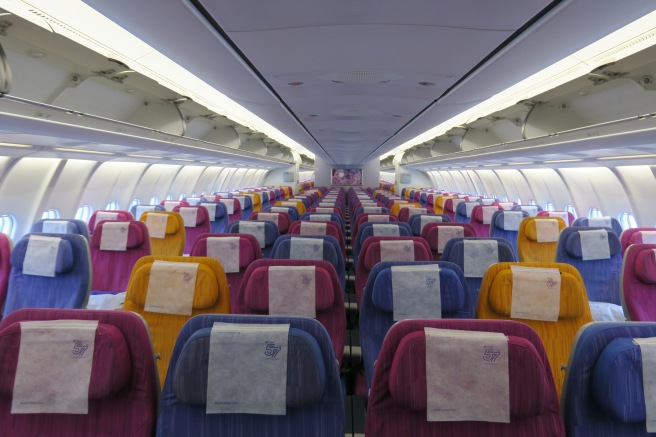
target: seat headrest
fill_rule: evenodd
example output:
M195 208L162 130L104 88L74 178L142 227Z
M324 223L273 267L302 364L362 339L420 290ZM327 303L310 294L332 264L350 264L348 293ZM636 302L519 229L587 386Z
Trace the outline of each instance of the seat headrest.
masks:
M121 391L128 382L132 375L131 357L128 345L122 331L117 327L111 324L99 323L95 334L93 362L89 387L89 399L102 399L113 395ZM3 330L0 334L0 348L3 352L0 356L0 374L5 375L15 375L17 368L21 340L21 331L20 322L15 322ZM0 378L0 395L11 398L13 391L14 377ZM45 367L52 363L44 363Z
M495 228L504 230L505 228L505 213L501 212L503 213L496 214L494 217L494 226ZM528 212L524 211L521 211L524 218L529 216Z
M288 336L286 405L293 408L298 408L314 404L321 401L326 383L326 371L325 364L321 350L315 338L305 331L295 328L290 328ZM188 404L202 405L206 404L211 328L204 328L195 332L186 342L175 365L175 369L173 377L173 393L179 401ZM241 358L235 357L236 361Z
M440 269L440 292L442 313L453 313L465 308L465 291L463 285L455 271L448 269ZM391 268L386 268L379 272L374 282L372 297L374 307L380 311L392 313L393 309L392 272Z
M139 226L139 222L131 221L128 226L128 236L126 245L126 249L136 249L143 246L148 236L144 232L143 227ZM91 238L91 248L100 248L100 244L102 239L102 234L104 225L103 221L96 226L94 233Z
M252 262L256 259L256 254L253 245L249 239L243 235L239 235L229 234L224 237L239 237L239 269L245 269ZM214 235L210 235L206 238L199 238L196 243L197 247L194 248L194 254L199 254L199 256L206 256L207 252L207 238L216 237L220 238L220 236Z
M578 231L572 231L567 236L564 245L565 252L572 258L583 258L580 232ZM620 254L622 250L620 240L614 232L604 228L588 228L591 229L604 229L607 233L610 253L611 257Z
M61 223L63 220L43 220L34 225L32 232L53 232L49 230L43 231L44 227L48 228L48 223L54 223L52 222ZM75 233L79 233L79 229L77 225L73 222L69 221L65 221L64 225L66 231L61 233L69 233L73 234Z
M512 418L524 418L538 415L544 412L548 405L549 394L552 390L547 373L550 369L545 368L540 356L531 342L521 337L508 336L508 357L510 414ZM400 341L392 362L389 379L390 394L395 401L407 408L416 411L426 410L427 404L426 371L426 343L424 331L414 331L407 335Z
M365 254L361 252L360 256L363 256L364 260L364 266L366 270L370 271L375 265L381 261L381 247L380 242L375 242L374 244L370 245ZM418 243L415 241L409 240L412 241L414 261L431 260L429 259L417 259L416 255Z
M61 238L59 242L55 266L55 274L65 274L70 272L74 268L76 260L74 251L71 242L65 238ZM12 251L10 260L12 268L23 269L23 262L24 262L29 240L29 234L21 239Z
M627 423L644 422L646 418L646 411L643 387L642 358L640 347L633 343L633 338L617 338L608 343L597 359L593 371L591 385L591 396L598 407L606 414L618 421Z
M585 308L589 306L584 286L575 276L569 273L561 271L560 307L558 319L573 319L582 317L585 312ZM513 277L511 269L507 268L498 272L494 278L489 293L489 302L490 308L498 314L510 318L511 310Z
M180 213L181 208L193 208L197 210L196 217L196 227L201 226L209 220L207 209L196 206L181 206L179 205L174 207L173 211Z
M637 254L633 268L636 278L645 283L656 283L656 255L653 249L644 249Z
M268 266L262 266L255 269L247 279L244 288L244 305L251 310L259 314L268 314L269 308L269 281ZM315 270L315 307L317 311L324 311L333 307L335 298L334 293L335 288L330 273L323 268L317 266Z

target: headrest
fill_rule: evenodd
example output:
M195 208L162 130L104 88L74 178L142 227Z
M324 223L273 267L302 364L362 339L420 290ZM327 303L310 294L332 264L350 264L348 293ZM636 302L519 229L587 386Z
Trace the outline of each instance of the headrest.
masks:
M114 395L123 389L131 377L132 369L130 352L125 337L120 329L111 324L99 323L97 328L95 337L93 361L89 387L89 399L101 399ZM3 352L0 356L0 374L5 375L15 375L17 367L21 340L21 331L20 322L15 322L3 330L0 334L0 348ZM13 391L14 377L0 378L0 395L11 398ZM52 364L44 363L45 367Z
M644 249L638 253L635 259L634 267L633 267L636 278L643 282L652 284L656 283L656 255L652 249Z
M203 199L199 205L199 206L203 206L207 207L207 204L215 204L215 219L220 219L227 215L227 209L226 205L220 202L208 201L203 201Z
M527 239L531 241L538 242L537 227L536 222L542 219L533 218L527 222L524 228L524 232ZM545 217L544 219L558 220L559 224L559 229L562 230L562 224L560 220L556 217Z
M58 224L64 222L65 232L60 233L66 233L75 234L79 233L79 229L77 225L73 222L69 221L57 220L43 220L34 225L32 232L53 232L48 230L43 229L48 227L48 222L52 223L54 222Z
M549 393L553 391L547 373L551 370L546 368L534 346L529 340L520 337L508 336L508 359L510 414L512 418L524 418L538 415L544 412L548 405ZM409 409L417 411L426 410L427 404L426 371L426 343L424 331L414 331L407 335L400 341L392 362L390 370L389 383L390 394L395 401ZM530 390L525 389L529 386Z
M239 237L239 269L245 269L252 262L256 259L256 254L253 248L253 245L247 236L242 235L230 234L224 236L229 237ZM203 254L198 256L205 256L207 253L207 238L199 238L195 244L195 248L194 253ZM208 238L215 237L221 237L217 235L208 235Z
M65 238L61 238L59 242L56 258L55 269L55 274L65 274L70 272L74 268L76 260L73 248L71 242ZM23 264L28 245L30 233L21 239L12 251L10 260L12 268L23 269Z
M209 220L209 215L208 217L207 209L196 206L181 206L179 205L174 207L173 211L180 213L181 208L192 208L197 210L196 217L196 226L202 225Z
M366 270L370 271L375 265L381 261L381 248L380 241L370 245L366 253L362 253L362 250L359 256L363 256L364 260L364 266ZM417 242L412 240L408 240L412 242L415 255L417 251ZM414 261L430 260L428 259L420 259L415 258Z
M126 249L134 249L142 247L148 236L144 233L144 229L135 221L131 221L128 226L128 235ZM102 234L104 225L101 221L96 227L94 233L91 238L91 248L99 248L102 240Z
M595 404L606 414L616 420L629 423L638 422L644 422L646 418L646 412L643 385L642 358L640 347L633 343L633 338L617 338L608 343L597 359L593 371L591 385L591 394Z
M269 308L269 281L268 266L262 266L255 269L250 276L246 280L247 282L243 288L244 292L244 305L251 310L259 314L268 314ZM330 309L334 304L334 285L330 273L323 268L317 266L315 270L315 291L316 297L315 303L317 311L324 311Z
M561 271L561 281L559 319L575 319L583 316L585 308L589 306L584 286L576 277L569 273ZM505 317L510 317L511 312L512 292L512 270L508 268L498 272L494 278L489 292L488 303L493 311Z
M503 230L505 229L505 220L504 218L505 214L503 213L499 213L494 216L494 222L493 224L495 228ZM525 211L521 211L523 217L529 217L529 214ZM535 240L537 239L536 237Z
M440 269L440 292L442 313L452 313L461 310L465 305L465 291L455 271L448 269ZM372 297L373 305L380 311L392 313L393 309L392 274L392 270L390 266L380 271L374 282Z
M200 263L198 267L193 301L192 306L193 310L201 310L211 308L217 305L219 297L219 280L213 270L206 264ZM154 263L150 262L140 266L133 271L130 277L126 299L130 299L134 304L141 307L145 306L150 275L150 271ZM189 262L198 262L201 257L188 257ZM217 261L212 259L215 263Z
M567 236L564 245L565 252L572 258L583 258L581 240L579 231L572 231ZM587 228L590 229L603 229L607 231L610 253L611 257L621 253L621 244L619 239L615 233L605 228Z
M165 234L168 235L173 235L177 234L184 225L182 217L176 212L178 218L174 217L174 213L167 212L163 211L146 211L142 221L146 222L147 215L154 214L165 214L168 216L166 225Z
M326 369L321 350L315 338L307 332L296 328L290 328L288 336L287 369L287 382L286 403L288 407L298 408L313 404L321 401L326 383ZM188 404L205 405L206 401L211 328L204 328L195 332L186 342L175 365L175 372L173 376L173 393L179 401ZM235 357L236 361L241 358Z

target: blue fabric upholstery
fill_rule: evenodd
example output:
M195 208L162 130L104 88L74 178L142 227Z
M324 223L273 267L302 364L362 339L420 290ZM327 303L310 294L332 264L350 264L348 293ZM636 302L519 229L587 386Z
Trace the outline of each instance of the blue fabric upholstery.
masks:
M418 266L425 265L438 265L440 269L440 287L442 307L442 316L434 318L474 318L475 301L473 301L465 280L462 270L455 264L443 261L431 261L409 262L388 261L379 263L371 271L364 292L359 322L361 343L366 376L367 388L370 388L373 376L374 366L383 343L386 333L395 322L393 316L392 281L391 266L408 265Z
M564 228L560 233L556 255L556 261L570 264L577 268L581 275L590 301L604 302L621 305L620 292L620 283L622 263L621 244L616 234L608 228L590 227L583 229L579 227ZM579 230L607 230L609 246L611 258L607 259L583 261L582 256L580 235Z
M462 202L457 205L455 213L455 222L461 222L470 223L470 218L467 214L467 205L465 204L470 203L481 204L481 202L479 201L475 201L473 202Z
M275 223L270 221L262 221L265 225L265 246L262 250L262 254L264 258L271 258L272 256L273 246L275 242L280 235L279 230ZM240 221L230 222L226 230L226 233L238 234L239 233L245 233L242 231L240 231Z
M225 233L228 223L228 218L227 209L226 205L219 202L214 202L203 200L201 200L199 206L204 206L204 204L216 204L215 215L214 220L210 222L210 233Z
M442 218L442 222L448 222L450 221L449 217L443 214L415 214L409 217L409 223L413 236L421 236L421 216L439 216Z
M356 236L352 243L353 265L357 265L357 261L364 241L369 237L374 236L373 229L374 231L373 225L378 224L391 225L399 227L399 236L412 236L412 232L410 227L407 223L403 222L375 223L377 222L365 222L360 225Z
M620 237L623 231L623 229L620 223L617 219L610 217L611 224L611 228L616 235ZM588 217L581 217L576 219L572 223L572 227L590 227Z
M272 258L277 259L291 259L291 238L314 238L323 240L323 260L329 262L334 266L339 279L341 288L344 293L346 292L346 283L345 262L341 250L339 242L335 237L326 235L306 235L291 234L280 236L273 245L272 252Z
M62 221L66 222L66 234L78 234L84 236L88 241L90 235L87 223L81 220L71 219L42 219L35 223L31 227L30 232L35 233L43 233L43 227L45 222L51 221L62 222Z
M448 241L444 248L442 256L442 261L448 261L454 263L465 272L464 261L464 240L478 240L482 241L489 240L493 240L497 241L498 257L498 262L516 262L517 258L509 242L504 238L480 237L465 237L461 238L455 238ZM478 299L479 291L483 278L466 277L466 282L469 290L472 296L472 301L475 308Z
M510 244L516 257L518 257L517 244L517 239L518 231L508 230L504 230L504 215L505 211L499 210L494 213L491 220L490 229L490 237L496 238L497 237L501 238L505 238ZM527 212L522 210L522 216L525 218L531 215Z
M250 196L240 195L230 195L229 198L238 197L240 202L242 214L242 220L248 220L253 211L253 202Z
M293 207L277 206L269 206L267 207L262 209L263 212L272 212L270 211L279 212L286 212L288 213L290 217L292 222L294 221L298 221L300 218L300 216L297 208ZM275 210L273 209L271 208L275 208Z
M200 315L189 320L182 329L176 342L170 366L162 393L157 430L157 436L166 437L238 435L242 437L324 436L329 437L344 437L343 391L330 340L323 326L314 319L291 317L229 315ZM206 414L203 396L205 392L209 331L215 322L254 324L290 324L288 362L287 415L221 414Z
M15 310L21 308L84 308L87 302L91 285L91 276L90 255L88 241L82 235L74 234L39 234L26 234L16 245L11 255L11 271L9 279L7 295L3 317ZM55 277L48 277L23 274L23 265L30 235L40 235L61 238L58 249L55 270Z
M642 385L642 359L638 345L633 344L632 338L656 337L656 322L599 322L586 325L580 330L571 352L561 398L561 408L568 437L628 437L653 436L655 433L646 433L644 396Z
M140 220L140 216L137 216L137 211L138 207L149 208L149 210L164 211L166 210L164 206L160 205L133 205L129 210L135 219L136 220Z

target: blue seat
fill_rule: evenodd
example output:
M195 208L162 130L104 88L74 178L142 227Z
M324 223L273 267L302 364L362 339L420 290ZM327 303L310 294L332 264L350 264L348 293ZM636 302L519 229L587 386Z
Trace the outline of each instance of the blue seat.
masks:
M461 222L470 223L471 217L471 212L474 206L482 204L480 201L466 201L460 203L456 206L455 217L455 222Z
M580 329L571 351L561 397L561 408L566 431L568 437L627 437L654 436L653 432L647 434L645 416L646 409L643 388L643 362L640 347L632 342L634 338L643 338L656 337L656 322L599 322L586 325Z
M448 241L445 246L443 251L441 260L454 263L461 268L465 276L468 289L472 296L473 305L475 306L478 300L479 292L483 277L470 274L464 261L465 255L465 245L467 241L495 241L497 248L497 262L516 262L517 259L509 242L504 238L478 237L463 237L461 238L454 238Z
M224 233L227 228L228 224L228 219L227 208L225 204L219 202L215 202L203 200L201 200L198 206L203 206L207 208L210 215L210 233ZM211 213L212 208L214 211L213 218Z
M310 238L323 240L320 259L330 262L334 266L339 279L341 288L344 293L346 292L346 284L345 261L343 257L339 242L334 236L326 235L281 235L274 243L272 251L272 258L277 259L305 259L299 258L297 254L292 253L292 238Z
M543 208L537 205L514 205L511 207L511 211L524 211L528 212L530 216L537 216L538 212L544 211L543 210Z
M585 217L581 217L576 219L572 222L572 226L583 227L607 227L613 230L618 237L621 237L623 230L622 226L618 220L612 217L591 218Z
M385 261L377 264L371 271L365 287L359 321L360 335L367 385L368 390L371 386L374 367L384 339L387 332L396 321L393 316L392 266L414 266L437 265L440 269L440 289L442 313L431 318L475 318L475 304L467 286L463 272L458 266L452 263L443 261L423 261L413 262Z
M620 294L620 282L622 263L621 243L618 237L611 229L602 227L590 227L586 228L576 227L569 227L562 230L559 237L556 255L556 262L567 263L577 268L583 278L589 301L612 303L616 305L621 305ZM581 232L587 230L600 230L606 232L608 239L610 258L604 259L584 260L582 251Z
M87 223L81 220L71 219L42 219L31 226L30 232L35 233L46 233L69 234L78 234L84 236L88 241L90 237L89 229Z
M507 225L505 218L507 211L500 210L493 213L490 225L490 237L498 237L507 239L513 249L516 256L518 256L517 245L517 237L519 230L512 229L512 226ZM531 215L526 211L510 211L513 212L522 214L522 218L528 217Z
M293 207L277 206L270 206L266 208L263 208L262 212L284 212L288 213L292 222L300 220L300 216L297 208Z
M434 217L434 219L428 219L431 220L437 221L441 218L441 222L448 222L450 221L449 217L443 214L415 214L409 217L409 223L412 233L412 235L417 236L421 236L421 231L423 230L422 225L422 217Z
M77 234L38 234L32 233L24 236L16 245L11 255L11 272L9 278L6 301L3 313L3 318L18 308L65 308L80 309L86 307L91 287L91 270L89 244L86 238ZM25 272L27 266L25 262L31 263L29 259L32 255L27 253L30 237L49 237L57 252L51 255L54 266L53 276L42 276L43 272L37 274Z
M163 437L174 436L178 437L238 435L242 437L267 437L310 436L343 437L345 433L343 394L339 373L330 339L324 327L317 321L309 318L241 315L200 315L189 320L182 328L176 342L162 392L156 436ZM207 390L211 330L215 323L226 323L252 325L288 324L286 415L251 414L206 414Z
M363 244L366 239L375 235L375 230L378 226L374 225L390 225L398 228L398 236L412 236L412 232L410 227L407 223L403 222L375 223L377 222L363 222L358 229L357 234L352 244L353 249L352 253L353 255L353 264L357 266L357 261Z
M141 214L146 211L166 211L165 207L161 205L134 205L130 208L130 212L133 216L135 220L140 220Z
M271 221L250 221L244 220L242 221L237 221L229 223L225 233L237 234L242 233L251 234L258 238L258 236L245 229L245 227L256 226L259 224L263 224L264 241L259 243L262 250L262 254L264 258L272 258L273 246L275 242L280 235L277 225ZM241 223L247 224L242 227Z
M252 212L254 211L252 198L250 196L238 195L230 195L230 198L234 198L239 200L241 207L242 220L248 220Z

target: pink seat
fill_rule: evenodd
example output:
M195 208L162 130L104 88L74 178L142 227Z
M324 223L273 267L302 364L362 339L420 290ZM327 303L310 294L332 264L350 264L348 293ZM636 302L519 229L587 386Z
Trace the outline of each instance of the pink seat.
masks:
M399 211L398 217L399 221L409 223L411 208L401 208ZM432 208L428 207L420 208L416 208L416 207L413 209L420 210L419 212L413 211L413 215L416 214L433 214L434 212Z
M377 220L378 217L383 217L381 218L387 217L389 222L395 222L399 220L394 214L388 213L361 213L357 218L353 227L352 225L351 235L357 235L360 225L365 222ZM370 221L369 217L373 217Z
M128 237L125 251L100 250L104 226L110 221L102 221L97 224L96 230L92 235L90 243L91 258L93 271L91 291L113 292L117 293L126 291L128 282L134 265L139 258L150 255L150 242L148 230L146 224L140 221L130 221L128 225Z
M238 292L245 273L248 266L256 260L262 258L262 252L256 237L249 234L217 234L207 233L201 235L197 238L191 251L190 256L208 256L207 251L207 242L209 238L223 238L228 237L239 238L238 254L239 258L239 272L225 272L228 281L230 292L230 302L236 302ZM226 267L222 265L225 271Z
M567 226L571 226L575 219L574 215L571 212L567 211L547 211L541 210L543 211L538 211L537 216L539 217L543 216L550 217L560 217L564 219L564 216L568 216L566 222Z
M444 210L443 214L449 217L451 222L456 222L455 218L457 206L458 203L466 201L463 199L453 198L449 198L444 201Z
M489 211L503 210L502 206L495 205L491 205L487 206L483 205L478 205L473 208L471 213L470 222L476 233L476 236L482 237L486 237L490 236L490 227L492 214L487 215Z
M315 298L316 318L326 329L333 343L335 355L340 365L342 361L346 330L346 322L343 293L334 266L327 261L317 260L259 259L250 264L246 271L236 299L232 304L232 314L241 314L276 315L269 313L269 268L275 266L293 267L300 266L315 266Z
M11 241L7 235L3 233L0 233L0 306L4 306L5 299L7 294L8 284L11 268L10 258L11 258L12 245Z
M234 221L238 221L242 219L242 207L239 199L233 198L223 198L216 196L218 199L217 201L226 205L228 216L228 222L230 223ZM230 214L231 207L233 212Z
M429 245L425 240L419 237L375 237L371 236L365 240L360 250L355 273L355 290L359 308L362 303L364 289L368 279L370 272L376 264L382 261L432 261L433 259ZM412 251L403 258L394 259L387 257L383 260L383 251L381 248L381 243L387 241L408 241L412 243Z
M277 219L276 223L279 229L280 235L284 235L288 233L291 223L291 219L289 214L284 212L256 211L251 214L249 219L254 221L263 220L267 220L263 218L260 218L261 214L268 214L277 215ZM267 217L266 215L263 217Z
M94 231L97 222L104 220L117 220L121 221L134 220L133 214L128 211L118 210L98 210L94 211L89 219L88 226L89 232L91 235Z
M656 244L656 228L650 227L641 227L639 228L630 228L623 231L620 237L620 241L622 249L622 253L624 254L629 246L633 244Z
M621 298L623 309L629 321L656 321L656 253L656 244L632 244L625 252L622 266L621 285Z
M159 389L154 354L149 332L142 318L136 314L128 311L107 311L51 309L21 309L13 312L0 323L0 421L1 435L30 437L47 436L85 437L89 436L104 437L129 436L134 437L151 437L155 434ZM21 333L20 321L95 320L99 322L95 335L93 361L89 387L88 414L11 414L13 389L19 354ZM53 364L43 361L45 367Z
M467 223L435 222L433 223L427 223L422 230L421 237L427 241L431 250L435 260L440 260L442 255L442 250L446 244L446 241L440 241L439 234L439 227L461 227L463 230L463 237L476 237L477 235L473 226Z
M521 436L556 437L565 435L559 408L559 401L543 344L535 331L525 324L513 321L469 320L408 320L395 323L388 332L377 360L368 402L365 432L367 436L386 437L408 436L419 437L437 437L483 436L490 437ZM474 421L427 421L426 338L424 331L426 327L433 328L466 331L500 332L508 337L508 359L510 423ZM477 397L476 387L472 387L471 397Z
M209 233L211 229L211 223L208 210L203 206L183 206L179 205L174 207L173 212L181 213L184 216L183 212L191 210L196 210L196 217L195 226L189 226L189 223L185 223L185 244L183 254L187 255L191 253L191 250L197 237L205 233Z
M172 212L176 206L191 206L189 202L182 200L183 201L169 200L164 200L160 202L160 205L164 207L166 211Z

